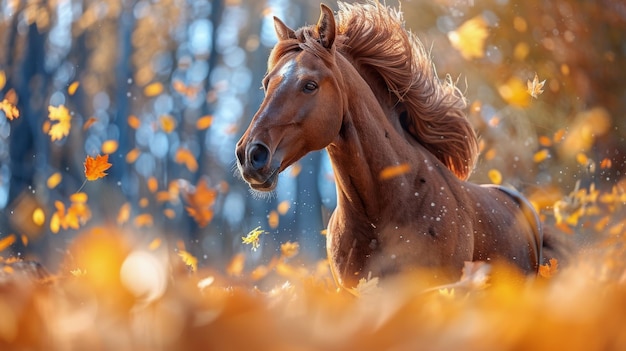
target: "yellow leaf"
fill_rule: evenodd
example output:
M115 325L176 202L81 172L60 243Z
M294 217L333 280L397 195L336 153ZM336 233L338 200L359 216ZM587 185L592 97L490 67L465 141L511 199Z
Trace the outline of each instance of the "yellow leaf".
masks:
M261 234L266 234L268 233L263 230L262 230L260 226L259 226L248 233L246 237L242 237L242 242L245 244L252 244L252 250L255 252L260 245L260 238L259 238Z
M47 180L47 186L49 189L53 189L57 187L60 183L62 180L62 176L60 172L56 172L50 176Z
M502 98L509 104L518 107L527 107L530 103L530 98L526 92L526 88L524 85L522 80L516 77L511 77L503 84L498 87L498 91Z
M117 151L118 147L118 142L115 140L107 140L102 143L101 149L102 153L107 154L111 154Z
M403 163L398 165L385 167L380 173L379 175L379 179L384 180L385 180L400 176L410 171L411 167L408 163Z
M38 226L42 226L44 224L45 220L45 215L44 211L40 208L36 208L33 212L32 215L32 219L34 224Z
M580 165L587 166L588 162L590 161L586 155L584 153L580 152L576 154L576 160Z
M70 201L74 203L86 203L88 200L88 196L86 193L82 192L79 192L75 193L70 196Z
M3 99L0 103L0 111L3 111L7 119L12 120L19 117L19 111L16 106L15 106L6 99Z
M501 184L502 180L502 177L501 172L495 169L492 169L488 171L488 176L491 182L495 184Z
M67 108L63 105L59 105L58 107L50 106L48 107L49 113L49 120L57 123L51 125L48 133L51 137L51 141L60 140L69 134L71 127L71 116Z
M144 88L144 95L147 97L153 97L158 95L162 93L163 89L163 85L159 82L155 82L148 85Z
M448 32L448 37L452 45L466 60L470 60L474 58L482 58L484 55L485 42L488 35L487 23L482 16L477 16L466 21L454 31Z
M196 128L199 130L204 130L208 128L212 125L213 121L213 116L209 115L205 115L207 116L200 117L196 122Z
M188 252L184 250L179 250L178 254L186 265L190 267L193 272L197 271L198 259L194 256Z
M148 247L150 251L153 251L157 249L161 246L162 240L163 239L156 237L158 238L154 238L150 243Z
M80 82L78 81L74 81L74 82L70 84L67 90L69 95L72 96L75 94L80 84Z

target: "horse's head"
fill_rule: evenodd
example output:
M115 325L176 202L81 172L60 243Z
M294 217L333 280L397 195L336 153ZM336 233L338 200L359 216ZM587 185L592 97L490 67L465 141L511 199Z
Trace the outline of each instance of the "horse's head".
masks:
M239 170L244 179L253 190L270 191L275 188L279 173L311 151L322 149L332 142L339 133L341 127L343 111L343 100L340 88L341 75L334 62L336 28L332 10L322 4L320 18L315 26L302 28L297 31L291 29L278 19L274 18L275 29L279 40L273 50L268 62L268 72L263 81L265 97L247 129L237 144L236 153Z

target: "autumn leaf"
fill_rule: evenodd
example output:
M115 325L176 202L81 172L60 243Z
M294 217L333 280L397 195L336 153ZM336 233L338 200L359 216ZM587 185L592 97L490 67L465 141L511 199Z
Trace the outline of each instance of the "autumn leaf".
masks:
M291 242L289 241L280 245L281 253L282 257L286 258L290 258L295 256L298 254L299 250L299 243L295 242Z
M539 273L542 277L546 278L550 278L551 277L558 272L558 263L557 259L553 258L551 258L548 263L539 266Z
M188 213L196 222L200 227L204 227L209 224L213 217L213 210L212 208L215 202L217 195L217 191L209 186L207 179L200 179L194 189L184 189L184 197L187 204L186 209Z
M0 251L2 251L9 247L16 241L16 237L15 234L9 234L9 235L4 237L0 239Z
M540 82L538 76L535 72L535 75L533 81L527 81L527 92L534 98L538 98L538 95L542 94L544 90L543 89L546 80L544 80Z
M453 47L460 52L463 57L467 60L470 60L474 58L482 58L484 55L485 49L485 42L488 35L487 23L482 16L477 16L465 22L455 30L448 33L448 37Z
M259 238L261 234L266 234L268 233L263 230L262 230L260 226L254 229L248 233L245 237L242 237L242 242L245 244L252 244L252 250L255 252L260 245L260 238Z
M15 119L19 117L19 111L16 106L15 106L6 99L3 99L0 103L0 111L3 111L7 119L11 120Z
M196 172L198 168L198 164L193 154L190 150L183 148L179 148L176 153L175 156L174 160L176 163L183 164L192 172Z
M170 133L175 130L176 126L176 121L172 116L168 115L164 115L159 118L160 126L162 130L166 133Z
M55 172L49 177L48 178L46 183L48 188L50 189L54 189L62 180L62 176L60 172Z
M199 130L204 130L208 128L212 125L213 121L213 116L209 115L207 115L200 118L196 121L196 128Z
M87 156L84 164L85 170L84 172L87 180L93 181L106 176L108 174L104 172L109 169L113 165L108 162L108 154L104 155L98 155L94 158Z
M111 154L117 151L118 147L118 142L115 140L107 140L102 143L101 147L101 151L105 154Z
M67 90L69 95L72 96L75 94L80 84L80 82L78 81L74 81L74 82L70 84Z
M63 105L59 105L58 107L50 106L48 108L49 112L49 116L50 121L58 123L52 124L48 132L51 137L51 141L60 140L69 134L71 127L71 116L67 108Z
M90 128L94 123L98 122L98 119L94 117L90 117L84 124L83 126L83 130L86 130Z
M498 185L502 183L502 175L499 170L494 169L492 169L488 171L488 176L490 180L493 184L498 184Z
M191 268L192 271L197 271L198 259L194 256L188 252L184 250L180 250L178 253L184 263Z
M138 129L141 125L141 121L138 117L134 115L130 115L127 120L128 125L132 128L134 129Z
M270 227L270 228L275 229L278 227L279 223L279 215L277 211L273 210L269 213L268 218L268 223Z

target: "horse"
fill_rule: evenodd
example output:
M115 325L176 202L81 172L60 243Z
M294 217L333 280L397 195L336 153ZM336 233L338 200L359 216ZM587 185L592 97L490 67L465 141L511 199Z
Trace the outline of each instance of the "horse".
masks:
M327 225L327 254L332 274L338 286L348 289L355 287L361 279L390 277L400 273L429 269L448 282L459 278L466 261L506 262L527 274L535 273L542 262L543 232L535 210L519 192L500 186L482 186L467 181L478 156L477 137L465 113L467 102L450 78L440 80L418 37L405 29L401 12L374 1L360 4L340 3L336 19L332 10L322 3L318 23L293 30L274 16L274 26L278 40L269 55L266 74L261 84L266 96L235 147L238 171L253 192L272 192L277 185L278 174L308 153L326 148L332 164L337 192L337 205Z

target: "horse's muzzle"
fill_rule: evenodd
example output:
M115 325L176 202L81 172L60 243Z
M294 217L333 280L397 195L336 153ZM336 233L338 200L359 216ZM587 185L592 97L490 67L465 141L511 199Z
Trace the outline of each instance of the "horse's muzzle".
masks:
M274 189L276 185L279 171L279 167L272 167L271 162L272 157L270 149L263 142L254 142L243 145L238 145L236 151L238 166L240 172L243 178L253 189L261 191L270 191Z

